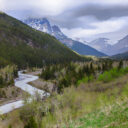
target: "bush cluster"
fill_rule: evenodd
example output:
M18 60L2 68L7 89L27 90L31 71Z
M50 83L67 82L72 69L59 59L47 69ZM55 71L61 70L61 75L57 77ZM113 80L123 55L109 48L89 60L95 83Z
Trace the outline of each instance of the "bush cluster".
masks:
M13 65L14 66L9 66L9 65L5 67L0 69L0 88L10 85L12 85L14 82L14 77L15 79L18 75L18 71L17 66Z

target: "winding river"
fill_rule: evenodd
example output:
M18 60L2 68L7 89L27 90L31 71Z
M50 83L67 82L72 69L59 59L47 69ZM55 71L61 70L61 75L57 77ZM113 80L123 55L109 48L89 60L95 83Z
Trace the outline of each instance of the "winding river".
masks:
M28 82L34 81L38 79L38 76L29 75L27 74L23 74L22 71L19 71L18 73L18 77L19 78L15 79L15 86L23 90L24 91L28 92L30 95L36 95L34 94L38 92L42 97L48 95L50 95L44 91L31 86L31 85L28 84ZM3 105L4 106L0 106L0 114L5 114L14 110L23 106L24 105L24 101L23 100L19 100L17 101Z

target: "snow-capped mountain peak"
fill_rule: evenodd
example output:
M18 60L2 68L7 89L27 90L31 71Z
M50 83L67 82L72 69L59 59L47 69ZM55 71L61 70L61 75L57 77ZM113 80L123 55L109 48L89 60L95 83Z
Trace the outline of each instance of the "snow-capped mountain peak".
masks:
M88 45L89 45L94 48L98 50L98 51L105 52L103 53L108 54L108 52L111 47L111 45L109 43L110 39L106 38L99 38L97 39L96 39L88 43Z
M54 25L52 26L53 32L61 32L60 28L56 25Z
M24 21L24 22L33 28L38 30L41 31L45 32L49 34L52 34L52 30L51 26L49 22L46 18L29 18L25 20Z

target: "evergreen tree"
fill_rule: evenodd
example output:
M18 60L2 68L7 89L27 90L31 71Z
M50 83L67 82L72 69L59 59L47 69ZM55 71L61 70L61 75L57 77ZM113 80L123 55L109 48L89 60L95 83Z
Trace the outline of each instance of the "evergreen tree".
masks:
M101 71L101 68L99 64L97 70L100 71Z
M93 74L94 74L94 70L93 63L91 61L90 68L90 73Z
M119 62L118 69L121 69L123 66L123 62L122 60Z
M104 63L102 63L102 71L104 72L106 68Z
M3 78L0 74L0 87L4 86L3 85Z

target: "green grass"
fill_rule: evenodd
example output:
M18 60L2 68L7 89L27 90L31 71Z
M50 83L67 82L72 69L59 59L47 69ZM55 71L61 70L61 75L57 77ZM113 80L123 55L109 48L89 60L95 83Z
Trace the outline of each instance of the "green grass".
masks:
M82 118L81 117L78 121L71 124L70 124L69 128L127 128L128 124L128 102L126 101L124 102L116 103L112 105L106 107L102 110L96 111L89 114L88 114Z
M114 68L108 71L105 71L103 74L99 75L98 79L99 81L108 82L114 80L114 79L126 74L127 72L128 74L128 67L124 68L120 68L122 69Z

